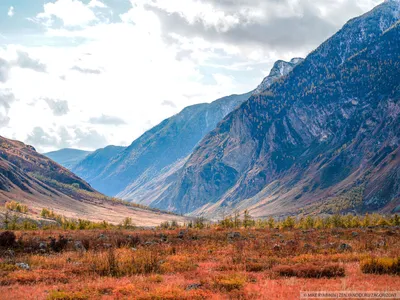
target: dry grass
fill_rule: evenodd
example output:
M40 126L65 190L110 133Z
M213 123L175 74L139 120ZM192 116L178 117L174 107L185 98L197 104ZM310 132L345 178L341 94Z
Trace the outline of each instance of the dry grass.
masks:
M400 258L370 258L361 262L361 269L363 273L376 274L391 274L400 275Z
M345 271L344 267L338 265L330 264L325 265L311 264L304 264L302 265L297 265L287 266L283 265L275 268L274 271L279 274L279 276L293 277L310 278L321 278L325 277L328 278L345 277Z
M231 231L219 228L198 230L190 229L181 234L180 229L168 230L143 230L41 231L15 232L16 240L0 247L0 293L2 299L26 299L26 295L36 299L297 299L302 290L397 290L399 285L400 228L387 228L299 230L251 229L235 230L240 234L233 238L229 238ZM27 263L31 270L25 270L17 263ZM376 257L388 257L383 260Z

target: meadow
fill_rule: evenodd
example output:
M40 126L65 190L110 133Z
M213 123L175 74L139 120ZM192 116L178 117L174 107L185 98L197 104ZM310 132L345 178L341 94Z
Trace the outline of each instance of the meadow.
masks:
M287 220L271 225L272 220L266 221L263 226L251 220L242 220L236 225L234 217L213 225L206 224L201 220L182 227L174 223L165 223L157 229L125 229L121 227L112 229L74 230L57 229L2 231L0 235L0 294L3 299L298 299L301 291L399 291L400 281L400 227L389 222L397 222L395 217L382 222L386 225L361 224L353 228L345 225L343 216L341 226L333 226L332 220L324 227L316 228L316 220L309 221L313 226L300 226L308 220L292 222Z

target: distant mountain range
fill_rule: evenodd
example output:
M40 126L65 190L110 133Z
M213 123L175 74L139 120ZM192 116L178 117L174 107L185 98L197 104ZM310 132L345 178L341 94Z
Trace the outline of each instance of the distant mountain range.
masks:
M90 151L87 151L75 149L66 148L57 151L45 153L43 154L68 169L72 169L77 164L84 159L87 155L91 153Z
M86 182L65 168L45 156L38 153L33 147L20 142L0 137L0 219L4 212L3 207L6 202L14 200L29 206L29 216L37 217L43 208L52 209L57 213L67 217L87 219L95 221L106 221L119 224L125 217L131 217L136 225L157 225L166 220L184 220L182 217L125 205L99 193ZM73 150L71 153L82 154Z
M247 208L254 217L294 214L379 211L384 212L400 211L400 38L400 1L388 0L368 13L351 20L339 31L304 59L296 58L288 62L278 61L257 89L247 94L226 97L209 104L202 104L189 107L150 130L126 148L105 148L90 154L71 169L100 191L136 202L181 213L217 218Z
M205 103L187 107L178 114L165 120L155 127L148 131L126 148L111 146L96 151L82 158L72 159L64 153L73 153L65 149L47 154L52 158L58 159L59 162L86 180L96 189L108 195L114 195L139 203L152 203L146 195L153 192L152 186L162 177L181 166L204 136L214 129L221 120L251 96L254 91L244 94L227 96L210 103ZM267 87L279 78L288 74L303 59L299 58L290 62L278 61L260 86ZM59 156L73 160L74 164L61 163Z

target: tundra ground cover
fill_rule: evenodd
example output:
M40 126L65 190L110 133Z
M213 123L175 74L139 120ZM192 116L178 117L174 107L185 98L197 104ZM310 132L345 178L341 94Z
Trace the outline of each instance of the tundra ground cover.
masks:
M215 226L207 229L196 229L178 228L174 229L96 230L69 231L61 230L48 230L0 232L0 293L2 299L34 299L271 299L298 299L301 291L383 291L398 290L400 283L398 264L400 253L400 227L388 226L352 229L337 228L329 229L257 229L253 227L230 229Z

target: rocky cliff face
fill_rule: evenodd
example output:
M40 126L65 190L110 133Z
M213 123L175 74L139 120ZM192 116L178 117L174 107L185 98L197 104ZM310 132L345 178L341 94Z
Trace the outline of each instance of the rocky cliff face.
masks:
M157 168L153 173L148 170L144 171L135 179L121 192L116 196L138 203L148 205L157 206L158 198L163 191L168 187L177 179L177 175L198 142L208 133L215 128L222 119L251 96L251 92L242 96L232 96L223 98L207 105L203 104L199 106L189 107L184 110L179 118L184 121L186 125L181 125L175 127L178 132L176 136L169 134L166 138L166 143L173 149L179 149L179 155L172 156L168 164L162 164L163 168ZM299 58L294 58L290 62L278 61L275 63L270 73L258 88L260 92L267 88L274 82L290 73L303 59ZM175 116L169 122L176 123ZM147 155L145 148L142 155ZM202 118L206 121L199 122ZM133 169L137 166L132 164ZM196 112L195 108L200 110ZM190 136L192 140L188 138Z
M253 95L259 94L263 92L269 88L274 82L283 77L289 74L293 69L295 67L299 64L305 60L302 58L293 58L292 60L288 62L281 60L277 61L274 65L268 76L264 78L262 82L253 93Z
M172 209L179 212L215 216L238 209L250 208L254 216L294 213L300 210L332 212L350 210L375 210L392 211L398 209L400 185L399 148L400 130L400 50L399 1L387 1L370 12L347 23L340 31L314 51L287 76L275 82L261 94L254 95L220 123L216 129L206 136L195 150L179 173L177 178L155 201L158 207Z

